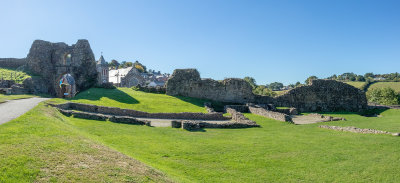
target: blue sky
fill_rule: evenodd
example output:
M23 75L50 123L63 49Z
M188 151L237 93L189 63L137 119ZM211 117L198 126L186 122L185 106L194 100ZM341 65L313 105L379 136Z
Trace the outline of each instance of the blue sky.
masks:
M88 39L97 59L102 51L106 60L131 61L138 60L149 68L171 73L176 68L197 68L204 78L223 79L227 77L235 77L242 78L246 76L254 77L259 85L277 81L287 84L304 81L310 75L324 77L345 72L354 72L361 75L367 72L381 73L400 72L400 1L336 0L278 0L274 1L230 0L183 0L99 1L81 0L49 1L35 0L30 1L8 0L0 0L0 57L25 57L33 40L38 39L73 44L79 39Z

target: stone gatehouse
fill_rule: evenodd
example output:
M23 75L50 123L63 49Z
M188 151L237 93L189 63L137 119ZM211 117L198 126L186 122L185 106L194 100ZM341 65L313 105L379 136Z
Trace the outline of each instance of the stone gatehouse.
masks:
M98 73L96 69L96 64L93 52L88 41L83 39L77 41L77 43L70 46L64 43L53 43L41 40L35 40L32 45L26 58L22 59L0 59L0 64L14 66L18 66L23 70L30 73L35 76L24 81L24 86L30 93L46 93L58 97L73 96L78 92L91 87L97 83L98 77ZM9 63L13 61L17 62L14 65Z

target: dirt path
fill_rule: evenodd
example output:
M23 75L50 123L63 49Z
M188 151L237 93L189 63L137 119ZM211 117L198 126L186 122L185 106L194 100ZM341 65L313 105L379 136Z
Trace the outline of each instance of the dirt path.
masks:
M48 98L28 98L30 99L25 99L13 100L3 103L0 104L0 124L6 123L7 122L20 116L36 106L37 104L41 102L50 99Z

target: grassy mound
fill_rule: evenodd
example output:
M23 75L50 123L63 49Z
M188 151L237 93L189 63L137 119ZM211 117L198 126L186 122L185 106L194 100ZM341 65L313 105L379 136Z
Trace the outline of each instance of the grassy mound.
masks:
M61 115L53 108L40 104L40 105L21 117L0 126L0 182L105 182L169 182L169 180L161 173L121 153L111 149L97 142L93 139L89 138L70 124L70 120Z
M30 75L24 72L15 70L16 69L4 68L0 68L0 81L1 79L8 80L13 80L17 82L15 83L21 83L27 78L31 77Z
M377 82L373 84L369 87L369 89L378 88L384 88L389 87L393 89L397 92L400 92L400 82Z
M164 94L160 94L148 93L140 91L135 91L129 88L108 89L98 88L92 88L78 94L75 98L68 100L69 101L74 102L91 104L103 106L116 107L136 110L155 113L158 112L201 112L205 113L204 103L206 100L197 99L186 97L181 97L169 96ZM53 101L58 103L68 101L63 99L53 99Z

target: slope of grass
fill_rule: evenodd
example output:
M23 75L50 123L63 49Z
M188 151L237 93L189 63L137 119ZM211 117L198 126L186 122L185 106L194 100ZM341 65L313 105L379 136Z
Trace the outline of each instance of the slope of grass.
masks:
M334 131L317 128L322 124L300 125L294 125L250 114L245 115L260 124L262 128L240 129L205 129L205 132L191 132L169 128L152 128L148 127L69 118L73 125L93 138L123 153L135 158L164 172L181 182L320 182L399 182L400 178L398 162L400 158L400 138L387 135L361 134ZM381 114L381 118L368 118L353 114L334 114L346 117L347 121L322 123L329 125L352 126L400 132L400 110L389 110Z
M362 88L365 83L365 82L354 81L351 81L347 82L343 82L345 83L353 86L357 88L362 89Z
M53 109L42 104L33 110L12 122L0 125L0 182L52 181L67 182L94 182L153 181L157 182L168 181L164 175L125 156L129 156L160 170L179 182L399 182L400 138L387 135L361 134L341 132L318 128L319 125L355 126L361 128L370 128L400 133L400 110L391 109L381 113L382 117L365 117L350 113L334 113L329 115L344 117L348 120L306 125L294 125L251 114L245 115L260 124L262 128L238 129L206 129L202 131L192 132L171 128L159 128L115 123L104 121L87 120L63 116ZM106 93L107 98L97 97L88 93L75 101L88 102L107 105L107 99L113 105L140 106L144 109L161 110L159 104L170 100L169 105L163 107L173 106L173 111L180 111L189 106L203 108L194 104L199 100L186 98L185 101L176 98L172 100L169 96L124 90L92 90L87 92L122 92L132 97L128 99ZM132 99L138 101L132 105L123 102ZM65 102L58 98L56 102Z
M186 97L178 97L170 96L163 94L146 93L141 91L135 91L129 88L108 89L98 88L92 88L78 94L75 98L69 100L69 101L74 102L92 104L96 105L132 109L149 112L201 112L205 113L204 103L206 100L197 99ZM53 99L52 101L57 103L61 102L65 102L68 100L61 99Z
M24 72L15 70L16 69L4 68L0 68L0 81L1 79L8 80L13 80L17 82L17 83L21 83L27 78L31 77L30 75Z
M400 82L377 82L373 84L368 88L371 89L378 88L382 88L389 87L393 89L397 92L400 92Z
M0 182L168 182L169 180L161 173L143 164L116 151L106 147L92 140L69 124L69 119L67 119L52 108L40 103L40 105L24 115L10 122L0 125Z

